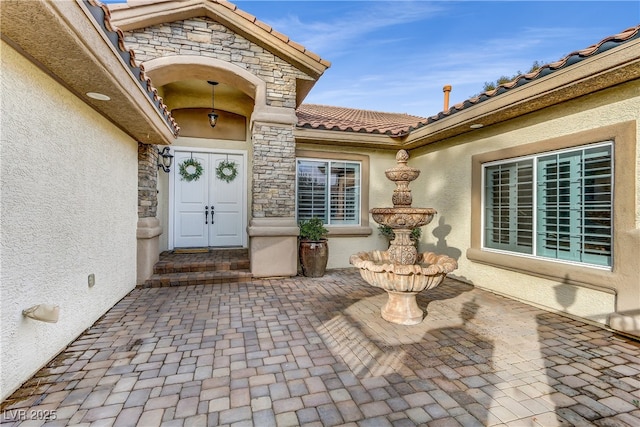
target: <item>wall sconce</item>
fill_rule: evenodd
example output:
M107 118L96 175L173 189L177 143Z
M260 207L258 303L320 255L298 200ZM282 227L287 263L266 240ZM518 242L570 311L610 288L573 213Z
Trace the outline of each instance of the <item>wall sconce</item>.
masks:
M158 168L162 168L164 172L168 173L172 164L172 160L174 156L170 153L170 147L165 147L161 152L158 148L158 162L157 164Z
M215 87L218 83L219 82L212 81L208 81L209 84L212 85L212 110L208 115L208 120L211 127L212 129L216 126L219 115L215 113L214 108L214 103Z
M59 318L59 306L55 305L47 304L38 304L22 311L23 316L36 320L51 323L56 323Z

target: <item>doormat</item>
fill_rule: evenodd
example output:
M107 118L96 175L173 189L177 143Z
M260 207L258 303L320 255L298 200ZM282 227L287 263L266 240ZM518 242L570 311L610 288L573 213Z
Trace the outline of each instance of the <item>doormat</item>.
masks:
M206 248L177 248L179 249L174 249L173 253L180 254L189 254L204 253L208 253L210 249Z

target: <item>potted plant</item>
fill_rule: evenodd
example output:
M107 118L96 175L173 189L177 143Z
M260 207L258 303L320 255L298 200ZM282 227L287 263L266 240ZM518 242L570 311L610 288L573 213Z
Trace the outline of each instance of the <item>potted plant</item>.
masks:
M379 225L378 230L379 230L379 234L386 238L387 238L389 244L395 238L395 234L392 228L388 226L384 225ZM418 244L421 236L421 227L417 227L412 229L410 237L413 243L415 244L416 248L418 248Z
M300 233L299 257L303 275L307 277L322 277L325 272L328 259L328 245L326 237L328 231L324 226L323 222L320 218L314 217L313 218L299 221Z

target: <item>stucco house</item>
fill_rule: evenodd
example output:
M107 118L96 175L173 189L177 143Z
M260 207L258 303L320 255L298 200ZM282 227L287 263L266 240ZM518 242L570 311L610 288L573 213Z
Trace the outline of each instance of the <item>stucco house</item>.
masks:
M406 148L423 175L412 185L414 206L433 207L440 213L423 232L421 250L448 254L459 261L454 277L482 288L640 337L640 26L630 28L490 91L427 118L302 103L330 63L229 2L209 0L162 1L134 0L106 7L95 1L1 1L1 112L1 396L2 400L149 275L161 252L186 247L247 247L253 277L297 275L297 219L322 215L330 231L330 268L347 268L351 253L385 246L369 214L369 208L389 205L393 184L386 180L382 171L393 165L397 150ZM23 318L22 310L38 304L60 305L60 320L54 325ZM193 158L203 169L194 181L181 180L180 165ZM158 166L165 146L174 158L169 172ZM226 162L233 163L233 180L215 173ZM212 108L219 117L215 128L207 120Z

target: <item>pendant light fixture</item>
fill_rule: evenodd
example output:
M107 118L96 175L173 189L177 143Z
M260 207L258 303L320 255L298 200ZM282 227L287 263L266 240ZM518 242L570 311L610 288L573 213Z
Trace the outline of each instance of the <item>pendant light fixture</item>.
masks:
M208 118L210 126L213 128L216 126L219 115L215 113L214 108L215 87L218 83L219 82L212 81L208 81L208 82L212 87L212 111L208 114Z

